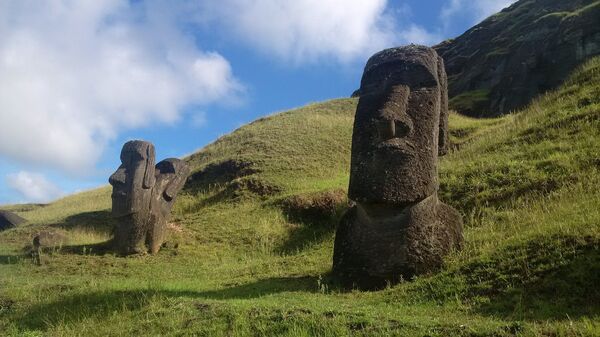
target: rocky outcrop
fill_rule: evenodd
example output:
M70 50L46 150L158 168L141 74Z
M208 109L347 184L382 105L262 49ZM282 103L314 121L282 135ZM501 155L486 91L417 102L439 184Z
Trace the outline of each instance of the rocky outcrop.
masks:
M38 251L43 248L51 248L56 249L61 247L69 243L69 239L64 233L54 230L45 230L38 233L34 236L32 241L34 249Z
M8 229L13 228L22 223L26 222L27 220L10 211L2 211L4 210L0 211L0 231L3 231Z
M495 116L508 113L527 104L536 96L560 85L577 65L591 57L600 54L600 0L521 0L470 29L458 38L446 41L433 47L444 59L449 82L450 107L462 113L473 116Z

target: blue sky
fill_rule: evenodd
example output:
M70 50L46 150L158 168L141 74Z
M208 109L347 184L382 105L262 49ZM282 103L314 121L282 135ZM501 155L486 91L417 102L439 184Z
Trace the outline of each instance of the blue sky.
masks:
M0 3L0 203L46 202L74 192L103 185L119 164L119 153L123 142L132 139L143 139L155 143L158 160L189 154L240 126L261 116L319 101L348 96L358 87L363 66L370 55L381 49L411 43L431 45L459 35L483 19L516 1L512 0L189 0L182 1L71 0L5 0Z

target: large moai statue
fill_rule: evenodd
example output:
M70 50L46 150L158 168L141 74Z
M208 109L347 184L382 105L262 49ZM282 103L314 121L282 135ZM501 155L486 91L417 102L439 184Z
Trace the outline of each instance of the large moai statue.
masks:
M448 119L447 98L447 81L442 58L432 49L424 46L411 45L404 47L384 50L371 57L366 65L361 82L360 95L353 128L349 197L357 203L342 218L336 233L333 262L333 274L346 286L374 289L438 269L442 264L444 255L453 249L460 249L462 245L462 218L456 210L438 200L437 160L439 155L444 155L448 149L447 132Z
M149 142L134 140L124 144L121 153L121 164L108 180L113 187L112 198L112 215L119 220L114 235L115 249L121 254L125 255L148 252L155 253L159 250L164 240L168 218L176 196L183 186L190 171L186 163L178 159L171 158L162 161L155 165L155 153L154 146Z

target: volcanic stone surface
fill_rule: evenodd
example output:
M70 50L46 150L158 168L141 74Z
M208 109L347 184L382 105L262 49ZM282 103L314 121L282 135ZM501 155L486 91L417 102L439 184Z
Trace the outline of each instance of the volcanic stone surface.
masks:
M164 240L166 231L166 224L170 215L170 211L178 192L181 190L190 171L186 163L178 159L170 158L162 161L155 165L155 153L154 146L149 142L134 140L124 144L121 154L121 165L109 179L109 183L113 186L112 199L112 214L120 221L115 229L114 244L117 251L124 255L148 252L155 253L159 250Z
M34 236L33 240L33 246L35 249L44 248L56 248L60 247L69 243L68 237L62 233L58 231L50 230L46 230L38 233Z
M336 234L333 267L334 274L343 285L371 289L441 268L443 258L450 250L460 248L462 243L462 219L457 211L437 199L437 158L447 152L447 129L448 121L446 78L443 61L432 48L411 45L405 47L388 49L374 55L368 61L363 74L353 132L349 195L356 203L342 218Z
M21 217L14 213L13 212L0 210L0 231L3 231L8 229L13 228L22 223L26 222L27 220Z

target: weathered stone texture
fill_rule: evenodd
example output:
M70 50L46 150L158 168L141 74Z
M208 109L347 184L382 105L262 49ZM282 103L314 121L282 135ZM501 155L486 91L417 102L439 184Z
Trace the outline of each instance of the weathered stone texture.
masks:
M54 230L46 230L40 232L35 235L32 241L34 249L38 250L42 248L59 248L69 243L68 237L62 233Z
M22 223L26 222L27 220L12 212L8 211L0 210L0 231L3 231L17 226Z
M447 129L448 119L446 77L442 60L432 48L411 45L405 47L388 49L376 54L368 61L363 74L353 133L349 193L349 198L357 202L342 218L336 234L333 269L334 273L343 284L365 288L378 288L386 284L438 269L442 264L444 255L462 245L462 221L458 212L437 199L437 158L447 152Z
M154 146L148 142L136 140L125 143L121 153L122 164L110 178L108 182L113 186L112 201L112 215L119 219L119 224L115 229L114 244L117 251L124 255L147 252L156 253L160 248L164 240L168 218L177 193L181 190L189 173L189 169L186 163L178 159L171 158L162 161L155 165L155 155Z

